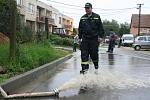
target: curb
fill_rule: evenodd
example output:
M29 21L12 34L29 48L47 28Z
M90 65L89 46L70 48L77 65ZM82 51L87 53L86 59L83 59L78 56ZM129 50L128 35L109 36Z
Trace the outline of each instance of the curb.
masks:
M62 47L54 47L57 49L61 49L66 51L73 52L73 49L72 48Z
M58 59L52 62L41 66L37 68L30 71L24 73L15 77L9 79L5 82L1 84L0 85L5 91L6 92L10 93L14 91L12 90L15 90L20 87L32 81L33 80L37 79L39 77L50 70L51 69L66 61L72 57L73 55L71 54L69 55L68 55L64 57Z

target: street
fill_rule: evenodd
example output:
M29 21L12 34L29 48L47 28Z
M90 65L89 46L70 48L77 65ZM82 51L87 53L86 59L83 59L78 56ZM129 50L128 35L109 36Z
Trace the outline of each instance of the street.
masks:
M14 92L14 93L35 92L50 91L56 88L60 90L59 98L51 98L47 97L43 98L39 98L37 99L39 100L47 99L48 100L149 100L150 96L150 65L149 67L150 61L150 57L149 55L142 52L137 52L132 49L128 48L115 48L115 50L113 54L106 53L107 49L107 47L100 47L99 50L99 64L100 66L98 74L94 74L94 67L92 63L90 61L90 68L87 74L85 75L80 75L79 70L80 72L81 68L80 61L81 63L80 55L80 51L78 50L77 52L73 53L73 57L71 59L60 65L59 69L55 69L49 72L51 73L55 73L51 76L47 73L35 81L32 82L26 85L15 91ZM82 87L86 87L86 89L84 90L80 88ZM33 100L38 98L31 98ZM150 51L144 51L147 53Z

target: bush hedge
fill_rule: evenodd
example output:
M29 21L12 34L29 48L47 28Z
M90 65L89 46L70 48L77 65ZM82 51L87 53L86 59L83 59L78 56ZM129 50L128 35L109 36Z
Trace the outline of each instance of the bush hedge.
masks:
M49 40L50 43L53 44L58 45L69 46L73 46L73 39L68 38L66 37L62 37L58 35L55 35L51 34Z

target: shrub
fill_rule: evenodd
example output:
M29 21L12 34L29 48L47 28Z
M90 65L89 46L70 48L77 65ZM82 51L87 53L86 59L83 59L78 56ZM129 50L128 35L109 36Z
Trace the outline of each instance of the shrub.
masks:
M6 74L2 75L0 75L0 83L6 79L18 74L25 72L40 66L46 63L48 63L54 60L64 56L68 54L68 52L66 51L58 50L54 48L47 42L42 42L37 44L35 43L29 43L21 44L19 50L19 54L17 56L15 61L13 60L9 60L9 50L8 52L9 45L0 45L0 66L3 66L6 71L7 71Z
M17 32L17 40L19 43L23 43L32 41L33 37L33 33L31 28L27 25L21 25L20 27L20 31Z
M72 39L65 37L61 37L58 35L50 35L50 39L49 39L51 44L60 45L68 46L72 46L73 44L73 39Z

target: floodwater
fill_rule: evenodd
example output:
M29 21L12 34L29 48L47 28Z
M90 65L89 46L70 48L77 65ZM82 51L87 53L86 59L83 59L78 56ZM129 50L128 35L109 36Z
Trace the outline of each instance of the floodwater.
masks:
M29 98L32 99L41 100L45 99L50 100L149 100L150 98L150 60L138 57L133 57L130 55L121 55L118 51L113 54L104 53L106 52L106 48L101 48L100 52L99 53L99 63L100 67L97 74L94 73L95 70L93 65L91 61L90 64L90 68L87 74L83 75L82 76L79 72L81 69L80 61L81 63L80 55L80 51L77 52L73 54L73 57L64 63L60 65L59 64L59 69L52 70L55 72L52 77L48 72L37 80L26 85L15 91L15 93L32 92L40 92L51 91L56 88L60 90L59 98L52 98L48 97L42 98Z

